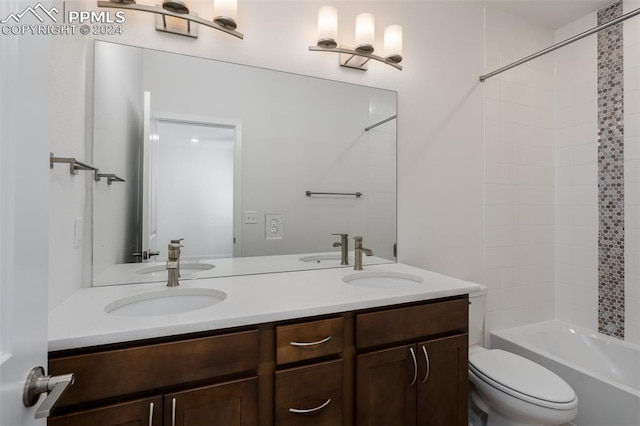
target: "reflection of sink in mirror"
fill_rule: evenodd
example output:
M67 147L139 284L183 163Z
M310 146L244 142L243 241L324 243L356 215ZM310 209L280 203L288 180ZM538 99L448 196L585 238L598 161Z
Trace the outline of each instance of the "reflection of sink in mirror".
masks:
M335 255L314 255L302 257L299 260L303 262L308 262L324 264L340 264L341 258L340 253ZM349 263L352 264L353 258L349 256Z
M227 296L224 292L213 289L206 289L181 288L177 289L165 289L136 295L123 298L109 304L105 308L105 312L110 314L122 316L137 317L168 315L188 312L212 306L225 300Z
M365 272L361 273L356 273L343 277L343 281L348 284L368 288L378 288L382 289L393 288L397 288L403 286L421 284L424 280L420 277L415 275L393 272Z
M194 274L200 272L209 270L215 267L215 265L206 263L181 263L180 266L181 277L185 278L189 274ZM167 277L166 265L162 264L160 265L156 265L143 268L136 271L138 274L145 275L149 274L155 277Z

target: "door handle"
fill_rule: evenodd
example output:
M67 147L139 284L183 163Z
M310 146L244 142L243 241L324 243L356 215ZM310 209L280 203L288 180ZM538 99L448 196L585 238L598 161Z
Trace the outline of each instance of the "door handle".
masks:
M421 346L423 353L425 359L426 369L425 375L421 382L421 383L425 383L427 380L429 376L430 372L430 361L429 357L428 352L425 346Z
M416 357L413 347L410 348L410 353L412 358L414 370L413 378L409 385L409 386L413 386L416 383L418 374L417 360Z
M27 407L34 406L42 393L49 393L44 401L37 409L35 414L35 418L44 418L49 416L60 398L65 392L69 386L73 384L75 379L73 374L67 374L56 376L45 376L43 367L39 366L32 369L27 378L23 391L23 404Z

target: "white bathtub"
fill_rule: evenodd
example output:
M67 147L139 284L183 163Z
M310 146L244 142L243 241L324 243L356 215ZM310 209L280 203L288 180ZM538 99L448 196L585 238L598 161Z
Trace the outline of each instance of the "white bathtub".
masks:
M564 323L557 321L549 321L491 333L491 348L498 348L518 354L539 363L563 378L575 391L579 400L578 415L573 423L578 426L640 426L640 347Z

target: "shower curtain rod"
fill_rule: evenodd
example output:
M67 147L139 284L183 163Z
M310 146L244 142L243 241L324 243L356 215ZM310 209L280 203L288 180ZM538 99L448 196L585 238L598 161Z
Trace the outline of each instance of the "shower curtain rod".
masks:
M547 48L507 65L487 74L479 76L480 81L483 82L487 79L501 73L530 61L581 39L622 22L630 18L640 14L640 8L638 8L613 20L599 26L593 28L575 36L553 45Z

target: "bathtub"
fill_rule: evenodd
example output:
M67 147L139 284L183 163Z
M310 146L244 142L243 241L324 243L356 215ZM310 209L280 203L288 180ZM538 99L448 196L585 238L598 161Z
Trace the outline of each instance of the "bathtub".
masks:
M564 323L557 321L548 321L521 327L491 332L491 347L515 353L539 363L563 378L575 391L579 400L578 414L573 423L578 426L640 426L640 347Z

